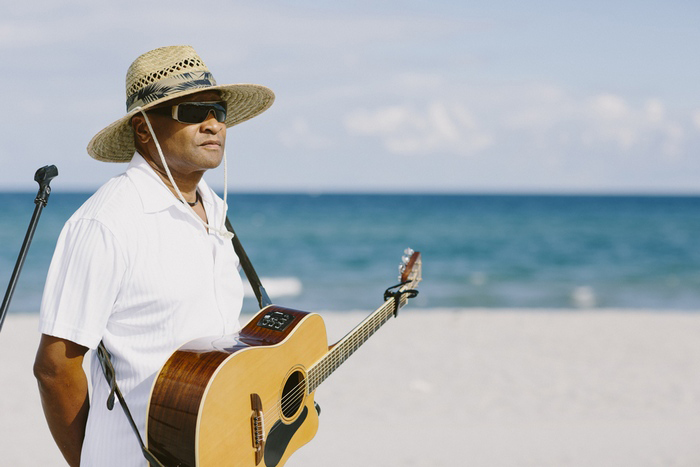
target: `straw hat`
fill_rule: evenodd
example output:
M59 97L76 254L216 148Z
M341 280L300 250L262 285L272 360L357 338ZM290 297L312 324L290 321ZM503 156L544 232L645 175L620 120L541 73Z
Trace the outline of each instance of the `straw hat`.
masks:
M270 107L275 97L273 92L268 88L260 85L248 84L217 85L209 70L191 46L170 46L156 49L143 54L132 63L127 72L126 79L127 114L95 135L89 143L87 149L90 156L100 161L113 162L129 162L135 151L133 131L131 125L131 118L141 109L146 110L171 99L206 90L219 90L223 100L227 101L228 112L225 124L229 127L255 117Z

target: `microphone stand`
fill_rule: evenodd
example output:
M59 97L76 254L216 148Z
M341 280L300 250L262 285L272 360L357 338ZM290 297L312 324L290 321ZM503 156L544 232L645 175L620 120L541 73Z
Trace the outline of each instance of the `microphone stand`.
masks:
M39 190L34 202L36 206L32 217L12 275L4 298L0 310L0 331L1 331L10 302L30 245L42 210L47 204L51 189L49 185L52 179L58 175L58 168L54 165L49 165L41 168L36 171L34 179L39 183Z

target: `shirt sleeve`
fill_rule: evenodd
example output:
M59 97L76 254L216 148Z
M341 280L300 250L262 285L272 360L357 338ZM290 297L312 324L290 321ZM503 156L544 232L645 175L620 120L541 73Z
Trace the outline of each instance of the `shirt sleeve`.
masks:
M49 270L42 300L39 329L42 333L69 340L92 349L96 348L102 338L108 320L117 299L126 268L126 263L122 250L112 232L98 221L89 219L68 220L59 237Z

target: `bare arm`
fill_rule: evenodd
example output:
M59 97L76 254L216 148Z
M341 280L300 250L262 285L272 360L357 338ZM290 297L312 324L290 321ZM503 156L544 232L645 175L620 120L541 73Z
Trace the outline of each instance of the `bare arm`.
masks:
M66 460L70 466L79 466L89 407L87 378L82 366L84 356L88 349L70 341L42 334L34 365L34 373L37 380L44 413L53 437Z

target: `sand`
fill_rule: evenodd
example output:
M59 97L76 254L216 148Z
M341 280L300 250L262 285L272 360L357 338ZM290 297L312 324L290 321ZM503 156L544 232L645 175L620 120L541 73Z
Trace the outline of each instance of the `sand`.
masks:
M607 310L602 311L472 310L423 310L406 307L397 320L391 320L317 390L316 399L322 407L320 433L285 464L290 467L411 466L700 466L700 313ZM65 466L45 424L31 368L38 339L36 316L9 315L0 337L0 466ZM331 338L335 341L361 320L365 313L324 313Z

